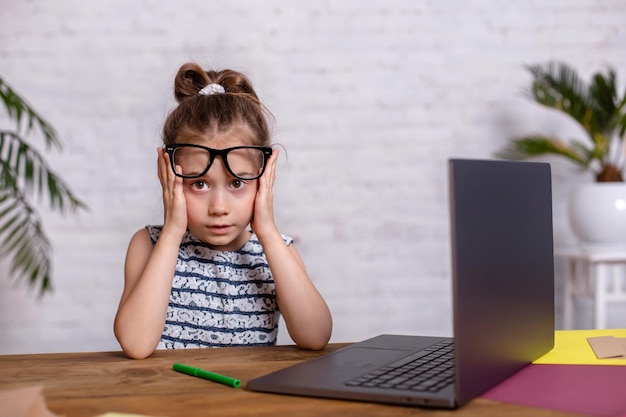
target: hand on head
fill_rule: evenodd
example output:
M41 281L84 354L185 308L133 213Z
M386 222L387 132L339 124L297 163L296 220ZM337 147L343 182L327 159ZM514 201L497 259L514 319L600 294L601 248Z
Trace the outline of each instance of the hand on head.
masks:
M162 188L164 211L164 231L171 231L182 238L187 228L187 214L185 197L183 191L183 179L175 175L171 167L169 156L162 147L157 148L158 156L158 174Z
M277 149L273 149L272 155L268 160L264 174L258 180L258 188L255 200L254 214L251 224L253 230L257 235L261 237L265 234L275 230L273 206L273 187L276 176L276 163L279 151Z

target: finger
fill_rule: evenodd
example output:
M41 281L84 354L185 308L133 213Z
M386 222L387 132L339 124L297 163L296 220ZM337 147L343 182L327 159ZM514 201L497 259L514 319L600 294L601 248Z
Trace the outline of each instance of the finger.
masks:
M174 188L174 187L179 179L182 181L182 179L175 175L174 171L173 171L171 162L169 154L163 151L162 150L161 156L162 154L162 165L161 165L163 173L163 179L166 184L169 188ZM176 167L180 168L179 166Z
M279 154L279 150L277 149L272 149L272 154L270 157L268 162L273 165L274 168L272 169L275 169L275 165L276 166Z
M183 182L183 178L178 176L170 169L170 173L172 177L173 186L174 190L182 191ZM182 172L182 168L180 165L176 165L176 171L178 172Z
M165 152L163 148L158 148L158 170L159 178L163 187L166 187L171 181L171 170L170 166L169 155Z
M276 167L277 151L273 149L273 153L268 160L265 172L261 178L259 183L259 187L257 196L257 200L261 203L259 206L261 208L273 205L272 204L273 198L273 187L275 179L275 171Z
M158 176L160 180L162 185L163 185L163 178L165 174L164 160L163 155L163 148L159 147L157 149L157 162Z
M166 215L171 210L175 208L184 197L183 190L183 179L175 175L171 167L170 159L168 154L162 150L158 152L160 157L159 164L159 174L162 188L163 200Z

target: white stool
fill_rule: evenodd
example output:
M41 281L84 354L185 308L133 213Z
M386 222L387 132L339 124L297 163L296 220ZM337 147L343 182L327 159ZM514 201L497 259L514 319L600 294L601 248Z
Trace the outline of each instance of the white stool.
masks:
M574 304L575 298L581 296L591 298L594 306L594 328L602 329L607 327L607 304L614 302L626 302L626 247L555 247L555 256L566 258L566 271L564 309L564 329L572 329L574 321Z

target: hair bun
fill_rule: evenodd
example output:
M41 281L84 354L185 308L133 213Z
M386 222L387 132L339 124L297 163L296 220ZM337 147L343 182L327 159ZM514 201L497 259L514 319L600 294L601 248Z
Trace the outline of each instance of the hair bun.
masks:
M194 63L187 63L180 67L175 79L174 94L176 99L179 103L191 97L197 96L200 90L210 83L208 76L204 70L198 65Z
M185 63L179 70L176 76L174 90L176 100L180 103L185 100L200 95L208 95L227 92L246 96L254 102L259 103L259 99L248 78L240 72L228 69L217 71L212 70L204 71L197 63Z

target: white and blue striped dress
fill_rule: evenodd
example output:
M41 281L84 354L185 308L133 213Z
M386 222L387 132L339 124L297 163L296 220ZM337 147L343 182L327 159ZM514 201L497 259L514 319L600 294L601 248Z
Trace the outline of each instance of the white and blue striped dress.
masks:
M275 345L278 329L279 314L277 306L274 281L262 247L254 232L250 239L241 249L231 252L213 250L187 232L181 243L166 316L165 326L157 349L196 348L230 346L254 346ZM162 226L146 226L154 244L162 231ZM283 239L287 245L291 244L293 239L283 235Z

